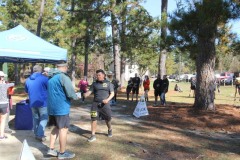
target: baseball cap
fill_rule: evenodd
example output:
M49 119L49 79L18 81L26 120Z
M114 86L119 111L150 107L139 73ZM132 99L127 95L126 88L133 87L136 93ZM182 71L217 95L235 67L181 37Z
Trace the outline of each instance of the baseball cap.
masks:
M0 71L0 77L7 77L7 75L2 71Z
M68 66L67 62L65 61L59 61L56 65L57 67L61 67Z

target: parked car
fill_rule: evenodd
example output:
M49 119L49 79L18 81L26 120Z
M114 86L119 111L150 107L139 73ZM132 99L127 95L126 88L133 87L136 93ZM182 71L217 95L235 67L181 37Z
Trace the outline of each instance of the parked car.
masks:
M177 75L176 75L172 74L174 75L169 75L169 77L167 78L172 79L176 79Z
M223 80L226 79L232 75L234 74L229 72L224 72L222 73L221 73L219 78L221 79L219 80Z
M176 75L169 75L168 78L169 81L172 82L176 81L175 77L176 79Z
M234 84L234 80L233 76L228 77L227 79L225 79L223 83L225 83L225 85L230 85Z
M222 72L224 73L221 73L219 78L217 79L219 80L221 84L226 84L226 80L229 84L232 78L233 80L234 74L235 73L226 72Z
M177 75L175 79L177 80L175 81L179 81L179 82L184 80L185 74L180 74L182 75Z
M193 74L185 74L184 79L186 82L190 82L190 80L193 79L191 78L196 76Z

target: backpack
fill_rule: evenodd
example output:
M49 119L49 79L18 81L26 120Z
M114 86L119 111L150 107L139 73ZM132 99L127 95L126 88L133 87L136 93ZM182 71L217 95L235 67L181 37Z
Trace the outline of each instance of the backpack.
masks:
M240 77L237 77L235 81L235 83L236 85L240 85Z

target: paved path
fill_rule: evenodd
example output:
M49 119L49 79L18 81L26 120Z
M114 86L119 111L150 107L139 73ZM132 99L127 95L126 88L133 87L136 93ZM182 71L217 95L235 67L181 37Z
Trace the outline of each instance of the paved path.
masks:
M30 130L14 130L14 131L11 135L7 134L8 138L7 140L1 141L0 142L0 159L9 160L15 160L19 158L22 148L22 144L24 140L25 139L26 139L31 151L37 160L52 159L46 155L49 143L49 137L51 129L50 128L46 128L45 134L47 139L47 141L42 143L35 139L33 132ZM68 134L69 139L73 138L74 134L70 134L75 132L79 129L87 131L86 132L86 137L85 134L82 136L85 136L86 140L90 134L90 117L89 112L90 106L86 105L83 106L85 107L79 107L71 108L71 115L70 113L71 121L72 126L71 124L69 135ZM133 124L138 121L137 119L133 120L134 118L130 115L122 115L117 113L117 110L121 109L125 109L123 107L119 106L113 106L112 110L116 111L114 113L113 111L114 117L128 121L129 121L129 123ZM10 122L14 120L14 116L16 115L11 115L10 118ZM101 129L98 129L99 131L104 133L106 131L101 131ZM60 146L55 146L58 147Z

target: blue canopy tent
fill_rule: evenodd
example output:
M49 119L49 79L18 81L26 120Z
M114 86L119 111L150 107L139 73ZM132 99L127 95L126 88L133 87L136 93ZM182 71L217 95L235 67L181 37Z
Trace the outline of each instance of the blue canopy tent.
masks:
M6 31L0 32L0 62L5 62L22 63L26 62L47 63L55 63L59 61L67 61L67 50L54 45L48 42L33 34L20 25L18 25L18 26L12 29Z

